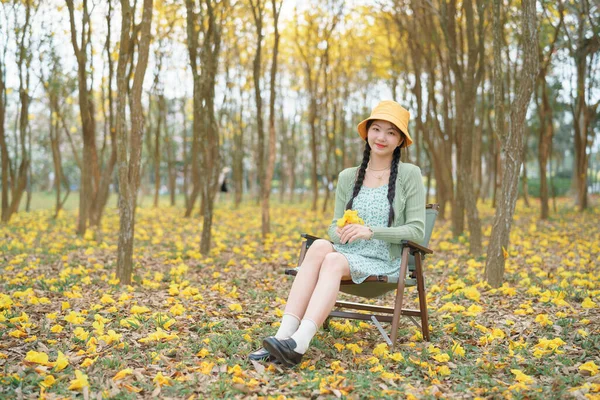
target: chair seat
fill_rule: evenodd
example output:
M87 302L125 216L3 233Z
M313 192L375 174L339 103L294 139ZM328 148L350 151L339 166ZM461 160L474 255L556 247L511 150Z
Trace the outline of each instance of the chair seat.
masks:
M357 284L350 280L345 280L341 282L340 291L349 294L367 298L373 298L381 296L397 288L398 277L394 276L378 275L370 275L363 283ZM417 282L415 278L410 277L405 279L405 287L416 286ZM299 266L295 268L290 268L285 270L286 275L296 276L299 270Z

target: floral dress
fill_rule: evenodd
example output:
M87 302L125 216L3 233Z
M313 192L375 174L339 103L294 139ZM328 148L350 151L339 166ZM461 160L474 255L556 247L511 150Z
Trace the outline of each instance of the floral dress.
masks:
M347 258L353 283L361 283L368 277L373 275L399 276L400 259L391 259L390 254L390 243L382 240L375 239L367 240L359 239L350 243L333 245L334 249ZM358 215L364 220L366 226L377 227L383 227L387 226L389 215L389 202L387 198L388 184L374 188L362 186L359 193L353 201L353 209L358 211Z

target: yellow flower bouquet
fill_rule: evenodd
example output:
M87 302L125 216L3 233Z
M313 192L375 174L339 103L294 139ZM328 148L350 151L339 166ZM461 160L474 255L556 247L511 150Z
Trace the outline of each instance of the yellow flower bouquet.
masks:
M364 223L363 219L358 216L358 211L354 210L345 210L345 212L343 216L337 220L337 225L338 227L342 227L349 224L357 224L364 225Z

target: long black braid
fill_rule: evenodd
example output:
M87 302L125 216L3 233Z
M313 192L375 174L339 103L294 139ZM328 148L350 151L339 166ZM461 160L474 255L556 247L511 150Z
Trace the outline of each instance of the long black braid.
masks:
M363 159L358 171L353 190L352 196L350 200L346 206L346 210L352 209L353 201L360 191L364 180L366 170L370 157L371 148L368 142L365 139L365 148L363 154Z
M390 205L389 212L388 227L392 226L395 216L393 204L395 193L396 181L398 170L398 164L400 159L401 151L401 147L396 147L393 153L393 156L388 186L388 192L387 197Z
M390 205L388 223L388 227L391 227L395 217L393 205L395 194L396 181L398 170L398 165L401 154L401 147L398 147L394 150L388 185L388 192L387 197ZM359 168L355 182L352 196L346 206L346 210L352 209L354 199L359 193L363 183L367 167L370 157L371 148L366 139L365 142L365 148L363 154L363 159ZM373 120L367 122L367 131ZM403 137L403 143L407 140Z

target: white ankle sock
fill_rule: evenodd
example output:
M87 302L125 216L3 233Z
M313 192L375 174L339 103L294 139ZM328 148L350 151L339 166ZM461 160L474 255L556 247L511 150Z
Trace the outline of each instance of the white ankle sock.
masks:
M300 325L300 319L296 316L292 314L284 313L282 318L280 327L275 335L275 338L280 339L286 339L290 337L293 333L297 331L297 330Z
M315 322L309 319L303 319L298 329L291 337L297 344L293 350L300 354L304 354L307 350L309 346L311 340L317 332L318 328Z

